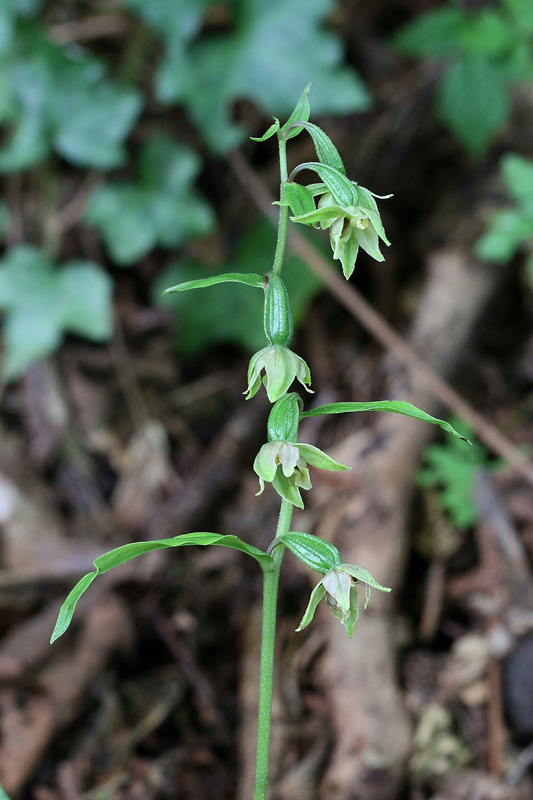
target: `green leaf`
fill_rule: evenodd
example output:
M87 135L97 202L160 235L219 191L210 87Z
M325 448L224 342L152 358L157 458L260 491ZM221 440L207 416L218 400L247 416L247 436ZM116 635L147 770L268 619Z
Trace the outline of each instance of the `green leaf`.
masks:
M222 343L236 344L251 352L258 351L266 345L262 327L264 296L258 292L249 292L246 286L222 284L218 287L216 296L217 302L213 304L213 296L207 292L199 292L194 299L183 293L176 293L161 297L162 292L170 285L192 280L205 280L207 271L205 265L189 261L174 264L159 276L152 289L153 302L171 309L175 316L176 347L184 357L193 357L206 348ZM270 223L262 220L242 238L233 261L220 266L221 271L247 275L252 271L263 274L275 249L276 234ZM284 272L284 282L289 293L295 324L300 323L304 317L311 301L321 290L321 283L308 269L302 260L290 255L285 261Z
M337 149L331 140L324 132L321 128L311 123L306 123L303 127L312 137L317 157L320 162L333 168L345 175L346 171L344 164Z
M315 205L313 196L306 187L291 181L282 183L281 199L281 203L285 205L289 205L292 214L297 215L302 215L315 211Z
M190 281L166 289L162 294L165 295L176 292L181 292L193 289L203 288L218 284L231 282L245 284L253 287L264 288L263 281L263 276L255 274L227 273L228 274L219 275L208 278Z
M293 138L301 132L302 127L297 127L291 128L294 123L302 121L307 123L310 115L310 108L308 96L311 84L308 84L302 93L294 109L289 118L282 128L282 132L288 131L287 132L284 138L287 139Z
M309 602L303 617L299 625L296 629L297 633L309 625L313 618L317 607L320 601L325 595L326 591L321 581L314 589L311 594Z
M259 142L263 142L267 140L277 133L280 127L279 119L278 121L276 118L274 122L261 137L250 137L252 141Z
M62 156L76 165L106 169L120 165L125 159L124 142L141 110L142 103L140 94L134 89L118 85L104 79L101 63L87 56L80 50L75 52L52 45L37 26L27 25L19 30L6 58L10 79L0 106L3 113L1 119L12 131L6 145L0 151L0 171L9 172L28 168L42 161L53 148Z
M332 569L341 563L341 557L339 551L334 545L319 537L307 533L291 532L281 537L283 543L304 563L309 567L324 574Z
M341 171L327 165L316 162L306 162L299 165L298 170L305 169L309 169L316 172L327 187L336 202L341 206L348 207L348 206L357 205L358 199L357 189L354 183L347 178Z
M450 423L436 418L419 409L415 406L405 401L374 401L370 402L345 402L329 404L317 407L304 412L300 416L301 419L309 417L320 416L330 414L366 411L393 412L436 425L440 427L448 433L463 440L465 439Z
M0 785L0 800L10 800L10 799L2 787Z
M190 149L166 136L154 136L145 143L141 151L138 168L138 179L137 183L109 182L94 192L84 215L84 220L97 229L104 240L113 260L120 265L129 265L138 260L157 245L169 248L178 247L190 238L208 233L214 223L214 216L209 206L192 185L201 167L200 158Z
M138 556L159 549L198 545L219 545L239 550L255 558L262 567L271 563L273 558L262 551L244 542L236 536L202 532L195 532L164 539L126 544L96 558L94 562L95 570L82 578L69 594L61 607L51 639L51 643L61 636L68 628L72 619L77 603L82 595L97 576L125 563Z
M35 362L53 353L61 343L64 333L69 332L97 342L108 340L112 331L111 280L98 265L88 262L71 262L60 269L36 248L21 246L8 251L0 263L0 306L4 311L4 351L3 374L8 381L20 376Z
M481 154L496 134L501 129L508 119L510 107L509 95L500 72L490 60L483 56L465 56L460 58L447 69L440 82L437 97L437 112L439 117L463 146L472 154Z
M458 49L458 38L463 26L465 18L465 13L459 9L447 6L422 15L406 26L395 36L393 41L398 50L406 55L430 58L438 58Z
M502 13L491 9L482 9L475 15L467 16L458 36L458 42L462 51L472 55L480 54L493 56L497 57L503 55L514 46L516 39L516 34L509 22Z
M165 102L183 102L211 148L220 153L237 147L242 138L242 129L232 121L232 110L235 100L245 98L252 100L266 113L278 116L292 113L294 100L310 80L313 84L313 107L316 114L340 114L368 108L370 104L368 93L356 73L343 65L343 54L339 38L325 28L325 21L334 6L334 0L292 0L291 4L283 0L244 0L231 8L235 12L231 31L201 38L184 48L181 32L177 32L177 48L183 58L182 68L167 71L164 88L159 84L159 98Z

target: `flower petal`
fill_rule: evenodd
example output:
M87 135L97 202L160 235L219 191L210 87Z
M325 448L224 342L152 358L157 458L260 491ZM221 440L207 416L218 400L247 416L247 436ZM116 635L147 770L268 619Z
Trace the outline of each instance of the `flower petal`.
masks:
M336 461L318 448L308 444L299 444L297 446L299 450L301 457L310 465L321 469L333 471L343 471L351 469L351 467Z

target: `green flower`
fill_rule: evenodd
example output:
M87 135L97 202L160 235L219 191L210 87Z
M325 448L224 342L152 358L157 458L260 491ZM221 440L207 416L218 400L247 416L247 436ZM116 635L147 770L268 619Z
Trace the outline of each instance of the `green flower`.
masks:
M282 440L267 442L261 448L254 462L253 468L259 478L260 488L258 494L263 493L265 482L270 482L281 497L300 508L304 507L300 493L300 489L309 490L312 486L309 474L308 464L318 468L333 471L345 471L351 467L336 462L316 447L306 444L297 444Z
M299 626L296 630L300 631L310 624L320 600L325 596L327 605L332 613L344 626L350 638L353 636L358 618L358 599L357 584L365 586L365 600L364 607L366 610L370 597L371 587L388 593L390 589L377 583L369 572L358 564L343 563L327 572L312 592L307 609Z
M308 366L304 360L286 347L274 344L267 347L257 353L251 358L248 371L248 386L245 399L251 399L257 392L263 382L270 402L274 403L285 394L295 379L299 381L307 391L312 392L308 387L311 381L310 371ZM265 374L262 379L261 374L264 369Z
M379 248L379 238L387 245L390 244L383 227L374 194L363 187L355 185L358 197L357 205L340 206L330 191L325 191L320 199L316 210L302 215L291 217L292 221L309 225L319 224L324 229L329 228L333 257L341 262L344 275L348 280L353 272L358 252L360 247L378 261L383 261L384 257Z

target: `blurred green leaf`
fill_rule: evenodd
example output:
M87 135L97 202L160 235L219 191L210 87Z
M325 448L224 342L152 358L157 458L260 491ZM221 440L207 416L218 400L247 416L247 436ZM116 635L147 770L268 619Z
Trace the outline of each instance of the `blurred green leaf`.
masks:
M72 262L59 269L38 249L26 246L20 246L9 251L0 262L0 306L4 313L4 357L2 369L5 378L9 381L22 375L31 364L53 353L60 344L65 332L70 332L92 341L101 342L109 338L112 331L112 314L111 304L112 284L110 279L97 265L90 262Z
M107 169L120 165L125 159L124 142L140 111L142 103L138 92L105 80L103 67L98 61L85 55L82 50L57 47L48 41L40 29L29 24L19 26L10 49L5 57L4 71L9 77L2 87L4 95L0 101L0 121L12 131L7 143L0 151L0 171L7 172L26 169L39 163L54 149L67 160L79 166Z
M449 7L443 7L420 16L402 29L394 38L394 44L401 52L407 55L431 58L437 58L458 50L458 38L464 22L465 16L464 12L457 8Z
M214 216L207 203L194 188L193 184L201 166L200 158L191 150L166 136L155 136L146 142L141 152L138 164L138 183L109 182L97 190L91 199L84 215L85 221L96 228L104 240L113 260L120 265L131 265L157 245L169 248L177 247L190 238L208 233L214 223Z
M461 51L473 55L478 54L499 56L506 54L508 50L512 48L516 39L508 21L499 11L490 9L482 9L478 14L465 18L465 22L458 34L458 40Z
M437 111L440 118L469 152L473 154L479 154L484 150L492 138L503 126L507 120L510 109L510 99L500 72L485 56L463 56L454 62L446 71L439 85L437 97Z
M186 43L198 29L202 3L187 2L182 13L189 12L187 34L181 26L169 23L164 31L160 21L155 25L155 15L165 18L170 0L152 0L150 5L159 8L150 14L143 12L144 18L159 32L166 42L167 54L158 77L158 97L165 102L183 102L212 148L219 152L234 148L242 139L242 129L232 121L232 105L236 99L248 98L254 101L267 113L282 116L292 112L296 98L311 80L313 87L313 109L315 114L342 113L369 108L369 94L355 72L342 65L342 49L339 39L324 28L324 21L334 5L334 0L294 0L288 4L285 0L243 0L231 3L230 8L234 15L234 26L232 32L204 38L186 47ZM127 0L131 4L141 8L140 0Z
M511 198L517 205L513 208L504 209L493 212L490 217L487 231L477 240L474 249L477 256L488 261L503 262L509 261L515 254L521 246L525 245L531 249L533 242L533 161L509 152L500 160L500 172Z
M522 243L533 236L533 216L528 217L518 210L504 210L494 212L491 216L487 232L477 240L474 250L478 257L487 261L506 262L512 258Z
M509 153L502 157L500 164L500 168L502 176L507 186L511 198L526 210L533 213L533 160L525 158L513 153Z
M265 346L265 339L262 329L264 296L259 292L250 292L247 286L224 283L196 294L176 293L161 297L162 292L169 286L192 280L207 278L205 266L190 261L173 264L159 277L154 286L152 296L154 304L163 305L171 309L175 314L176 344L178 350L183 356L191 357L211 346L222 343L233 343L253 352ZM260 221L242 239L233 261L220 266L220 272L248 273L252 270L262 274L269 269L276 238L275 231L267 221ZM302 322L311 301L321 291L321 284L300 259L292 255L286 259L283 269L283 279L289 293L295 324Z
M477 521L478 513L473 497L474 483L479 469L493 472L503 467L503 461L489 461L487 451L477 443L469 445L457 439L447 439L443 445L432 445L426 448L424 459L427 466L416 474L415 482L422 487L437 487L440 505L448 512L455 526L465 530ZM472 430L459 419L453 419L453 425L466 437L472 438Z

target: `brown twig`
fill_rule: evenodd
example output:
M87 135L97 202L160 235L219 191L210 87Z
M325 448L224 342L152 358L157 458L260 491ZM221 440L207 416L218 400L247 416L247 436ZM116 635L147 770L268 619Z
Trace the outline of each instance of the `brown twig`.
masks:
M336 272L314 247L293 229L288 240L290 248L303 259L341 304L386 348L418 376L427 386L438 400L467 422L481 440L497 454L504 459L529 482L533 485L533 465L514 444L480 414L457 392L415 353L404 340L362 296ZM261 179L249 165L240 153L234 152L227 158L234 173L264 215L275 223L278 215L272 205L273 200Z

